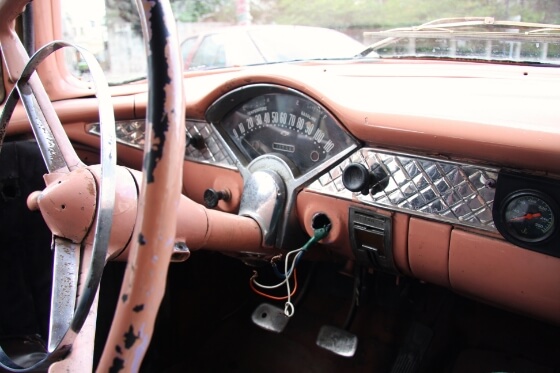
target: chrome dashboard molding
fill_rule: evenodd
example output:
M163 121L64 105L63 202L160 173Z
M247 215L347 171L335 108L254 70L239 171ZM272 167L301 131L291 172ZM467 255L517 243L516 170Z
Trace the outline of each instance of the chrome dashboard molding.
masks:
M345 160L323 175L309 186L307 190L340 198L357 201L363 204L463 226L496 232L492 214L492 209L495 192L495 186L499 169L482 166L372 148L362 148L355 152ZM379 165L386 173L386 187L380 192L364 195L347 190L342 183L342 172L349 163L359 163L370 169Z
M321 167L299 179L297 185L303 185L309 180L317 179L307 187L307 190L344 199L357 201L362 204L468 227L497 232L492 217L492 212L495 190L491 185L497 181L499 169L483 166L374 148L361 148L353 153L335 167L324 173L325 167ZM202 151L191 146L186 148L185 159L191 161L232 169L237 169L248 178L251 173L238 161L226 142L211 124L201 120L187 120L187 132L191 135L201 135L207 145ZM388 176L387 187L382 191L374 194L364 195L348 191L342 184L342 172L349 163L361 163L369 169L378 165L384 169ZM143 120L116 121L118 142L141 149L144 145L140 138L135 141L123 140L130 136L127 125L139 129L138 123ZM287 196L293 194L297 188L294 184L294 177L287 178ZM87 126L87 132L98 135L98 123L92 123ZM288 205L293 204L292 198L287 198Z
M187 160L216 165L232 169L237 169L235 160L233 159L228 151L224 142L218 134L213 125L205 121L199 120L187 120L186 125L187 133L192 136L195 135L200 135L204 139L205 147L201 150L197 149L192 146L186 147L185 154L185 159Z
M211 124L201 120L192 120L186 119L186 129L187 135L194 136L201 136L204 141L205 147L201 149L197 149L192 146L187 146L185 150L185 160L214 165L230 169L237 169L234 161L226 149L224 143L220 138ZM115 122L117 142L129 146L140 149L144 148L145 120L141 119L135 119L133 120L121 120ZM100 132L100 127L98 122L86 124L86 132L99 136Z

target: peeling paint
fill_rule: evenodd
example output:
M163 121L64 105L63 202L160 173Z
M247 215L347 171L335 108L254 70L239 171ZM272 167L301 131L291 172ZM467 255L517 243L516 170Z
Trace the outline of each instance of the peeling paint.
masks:
M144 307L144 304L139 304L141 305L136 305L133 309L133 311L138 313L139 312L143 311Z
M109 369L109 373L116 373L123 369L124 367L124 360L120 358L117 357L113 359L113 363L111 367Z
M148 108L148 120L152 125L152 145L150 150L146 153L144 161L144 169L146 177L147 184L154 182L154 171L157 166L158 162L162 159L166 136L169 126L168 115L165 109L167 98L165 87L171 83L169 64L167 58L149 58L149 70L153 73L150 77L152 83L149 87L153 105ZM153 22L152 29L162 30L162 32L152 34L149 40L150 49L153 56L167 56L166 50L169 46L168 39L171 36L164 22L163 10L161 4L156 2L151 10L150 22Z
M122 354L122 350L120 346L118 344L115 348L115 350L118 354Z
M93 183L88 183L87 186L87 191L91 196L95 196L96 195L96 191Z
M121 298L123 302L123 303L127 301L128 297L128 294L123 294Z
M139 233L138 236L138 241L139 245L145 245L147 243L143 234L141 233Z
M130 325L129 329L124 335L125 340L124 338L125 349L129 349L133 346L136 341L136 340L140 338L140 333L137 335L134 334L134 329L132 325Z

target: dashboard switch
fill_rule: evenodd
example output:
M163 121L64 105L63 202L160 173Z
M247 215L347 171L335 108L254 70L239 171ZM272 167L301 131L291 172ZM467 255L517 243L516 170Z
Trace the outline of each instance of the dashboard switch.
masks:
M215 208L220 200L229 201L231 198L231 193L227 189L223 191L217 191L213 189L206 189L204 193L204 203L207 208Z
M353 192L361 192L363 195L367 195L369 193L369 189L372 184L372 176L369 171L364 165L357 163L350 164L344 169L342 177L342 181L345 187L349 190Z
M186 139L186 147L191 146L198 150L203 150L206 146L204 139L200 134L187 134Z
M345 167L342 176L342 182L347 189L353 192L361 192L364 196L370 193L374 194L383 190L386 186L388 181L387 174L381 167L376 167L369 171L363 164L357 163L352 163Z

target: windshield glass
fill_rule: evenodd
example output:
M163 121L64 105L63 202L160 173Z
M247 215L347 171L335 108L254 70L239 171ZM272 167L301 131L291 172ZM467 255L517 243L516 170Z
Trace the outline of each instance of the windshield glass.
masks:
M499 21L491 17L465 17L441 19L417 26L401 28L378 32L366 32L363 36L372 38L371 44L359 56L364 57L374 53L378 56L393 57L414 57L453 58L479 60L556 64L560 63L560 25L513 21Z
M434 58L556 65L560 64L560 27L560 0L380 0L370 1L324 0L170 0L175 13L185 71L301 60L369 58ZM111 82L117 84L144 78L146 69L145 55L137 11L133 1L106 0L102 1L62 0L63 37L88 49L96 55ZM68 67L75 75L84 79L88 79L88 68L77 55L67 51L66 59Z

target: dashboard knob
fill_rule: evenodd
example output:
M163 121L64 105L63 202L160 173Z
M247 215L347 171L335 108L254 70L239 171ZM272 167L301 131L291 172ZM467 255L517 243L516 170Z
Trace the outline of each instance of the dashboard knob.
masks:
M204 149L206 145L203 137L199 134L187 134L186 141L186 147L191 146L198 150L200 150Z
M344 170L342 176L342 181L345 187L349 190L353 192L360 192L364 195L367 195L369 193L369 189L372 184L372 176L368 169L364 165L357 163L350 163Z
M378 166L371 170L368 170L363 164L357 163L350 163L344 170L342 176L342 182L347 189L353 192L359 192L365 195L370 193L374 194L383 190L388 185L388 178L386 173L382 168Z
M210 188L205 190L204 195L204 203L207 208L215 208L220 200L229 201L231 197L229 190L219 191Z

